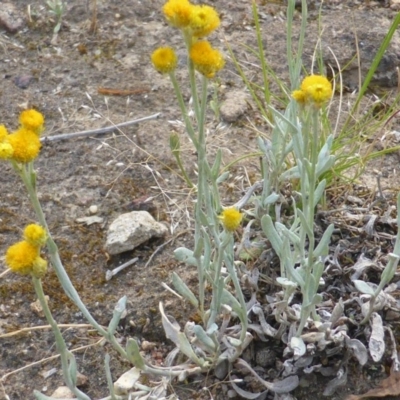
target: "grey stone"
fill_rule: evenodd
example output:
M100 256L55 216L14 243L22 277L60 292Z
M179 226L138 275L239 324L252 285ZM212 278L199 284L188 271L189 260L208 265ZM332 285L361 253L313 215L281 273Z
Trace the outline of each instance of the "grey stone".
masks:
M248 106L247 101L247 96L245 92L241 91L232 91L225 94L226 99L223 102L220 107L220 112L222 119L227 122L232 123L238 120L246 111Z
M146 211L134 211L129 213L123 214L116 218L111 224L108 230L105 249L109 254L113 255L132 250L141 244L153 237L163 237L167 232L167 227L164 225L154 220L152 216Z

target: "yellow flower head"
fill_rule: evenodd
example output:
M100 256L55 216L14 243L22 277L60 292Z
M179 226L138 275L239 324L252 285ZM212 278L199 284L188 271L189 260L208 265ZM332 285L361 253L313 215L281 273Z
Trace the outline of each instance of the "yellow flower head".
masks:
M193 6L188 0L169 0L163 7L163 11L166 18L169 23L173 26L179 28L186 28L189 24Z
M20 121L22 127L33 131L37 134L39 135L43 129L44 122L44 118L42 114L39 112L33 109L29 109L22 112L20 115L19 121Z
M5 261L9 268L14 272L22 275L26 275L32 272L33 267L35 262L39 256L39 247L35 246L30 243L26 241L21 241L9 247L6 253Z
M13 148L9 142L5 141L4 142L0 142L0 159L8 159L12 158L14 152Z
M210 6L204 5L197 5L193 7L189 25L191 29L192 33L195 37L203 37L208 35L216 29L220 24L220 20L218 14L214 8Z
M42 246L46 243L48 236L47 238L47 233L45 229L41 226L36 224L29 224L24 230L24 239L29 243L36 246Z
M168 47L162 47L157 49L152 53L151 58L153 64L156 70L161 73L169 73L175 70L177 63L177 57L175 52L172 48Z
M40 141L39 136L32 131L26 128L22 127L12 134L8 135L7 139L9 143L13 148L13 152L12 159L20 163L27 163L34 160L38 156L41 145Z
M301 90L296 90L292 92L292 98L294 98L299 104L304 105L306 101L306 97L304 92Z
M218 71L223 68L225 62L223 58L221 53L217 50L212 48L208 41L198 41L191 46L190 53L190 57L194 65L195 69L208 78L213 78Z
M8 132L5 126L4 125L0 125L0 142L2 142L5 138L6 140L6 138L8 134Z
M309 103L321 107L325 103L331 99L332 93L332 85L326 77L319 75L310 75L303 80L300 89L293 92L292 97L301 104Z
M239 226L242 220L243 216L238 209L234 207L230 207L223 210L220 216L218 217L221 221L226 231L232 232L236 230Z

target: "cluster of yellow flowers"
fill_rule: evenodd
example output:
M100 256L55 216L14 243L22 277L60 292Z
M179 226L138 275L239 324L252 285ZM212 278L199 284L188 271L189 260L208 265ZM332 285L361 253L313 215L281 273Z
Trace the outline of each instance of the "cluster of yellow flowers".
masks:
M299 104L303 105L310 104L315 106L319 108L325 103L331 99L332 95L332 85L326 77L319 75L311 75L303 79L300 90L293 91L292 96Z
M24 240L16 243L8 248L6 253L5 260L6 264L12 271L21 275L26 275L30 274L37 278L42 278L47 270L47 261L40 256L40 249L46 242L48 237L46 231L42 226L35 224L29 224L24 231Z
M9 134L4 125L0 125L0 159L10 159L20 163L27 163L33 161L38 156L41 146L40 139L40 135L43 129L44 121L43 114L33 109L22 111L19 118L20 126L15 132Z
M163 7L164 14L168 22L173 26L182 30L185 36L190 38L190 42L189 55L196 70L208 78L213 78L218 71L224 67L224 60L221 53L212 47L208 41L197 41L198 39L207 36L215 30L220 24L220 20L218 14L213 7L205 5L193 5L187 0L169 0ZM151 57L152 62L156 70L161 73L170 73L175 70L177 63L177 57L175 51L169 47L162 47L154 51Z

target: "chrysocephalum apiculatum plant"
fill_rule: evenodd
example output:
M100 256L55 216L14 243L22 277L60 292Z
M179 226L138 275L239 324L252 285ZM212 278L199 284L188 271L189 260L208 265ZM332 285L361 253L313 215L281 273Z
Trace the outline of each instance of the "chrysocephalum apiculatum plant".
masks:
M189 116L175 73L177 62L176 52L170 47L157 48L150 58L157 72L169 75L179 103L187 133L198 155L198 179L196 184L197 198L195 208L195 249L177 248L174 255L180 260L196 267L199 281L197 296L192 292L175 272L172 278L175 289L195 306L199 315L201 324L187 323L184 330L185 334L177 335L176 328L166 316L161 305L162 320L168 337L172 339L179 349L204 370L217 364L224 359L235 360L252 339L247 330L246 306L234 262L234 246L233 233L240 225L243 216L240 210L232 206L226 208L221 205L218 184L228 177L227 173L220 175L221 151L218 152L212 165L207 156L206 136L205 131L207 103L207 89L209 82L224 66L225 62L222 53L213 47L205 38L213 32L221 23L215 8L205 5L194 5L186 0L169 0L163 7L164 15L171 26L180 30L187 53L187 62L194 113L193 121ZM240 319L240 328L228 335L221 330L220 314L224 314L224 331L232 313L232 302L235 306L233 311ZM178 161L179 142L174 132L170 147ZM205 291L207 286L212 288L211 304L206 308ZM235 297L227 290L230 283L234 287ZM192 184L179 162L186 181ZM201 81L201 90L196 86L198 76Z
M40 152L41 145L40 136L44 128L44 118L42 114L34 109L22 111L19 118L20 126L15 132L9 133L4 125L0 125L0 160L10 163L22 180L28 193L29 199L38 219L39 224L31 224L25 227L23 240L11 245L6 251L5 262L8 268L13 272L20 275L31 277L35 291L46 318L51 327L55 337L56 346L60 356L65 383L79 400L89 400L89 397L77 388L77 367L74 355L68 350L59 328L53 317L46 300L42 285L42 279L46 279L47 261L41 255L41 250L43 246L47 247L49 259L65 292L80 310L91 325L112 344L115 349L126 359L134 363L130 353L123 349L114 336L114 332L125 309L126 297L120 299L115 309L113 317L107 330L98 324L81 300L62 264L57 247L49 231L44 213L42 209L37 195L36 178L34 163ZM35 391L35 396L39 399L45 398L41 393Z

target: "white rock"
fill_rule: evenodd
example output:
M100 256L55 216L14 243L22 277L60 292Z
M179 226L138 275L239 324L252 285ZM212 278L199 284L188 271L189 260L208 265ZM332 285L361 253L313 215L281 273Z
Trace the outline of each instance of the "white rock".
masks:
M123 214L113 221L110 226L107 233L107 238L105 246L105 250L112 255L118 254L127 251L131 250L153 237L163 237L167 232L167 227L164 225L154 220L152 216L146 211L134 211L129 213Z
M140 377L140 370L135 367L134 367L120 376L120 377L114 384L114 390L116 395L124 395L128 394Z
M67 386L60 386L52 393L51 397L57 399L75 399L74 395Z
M98 211L98 206L96 205L92 205L89 207L89 211L91 215L93 215L97 213Z

